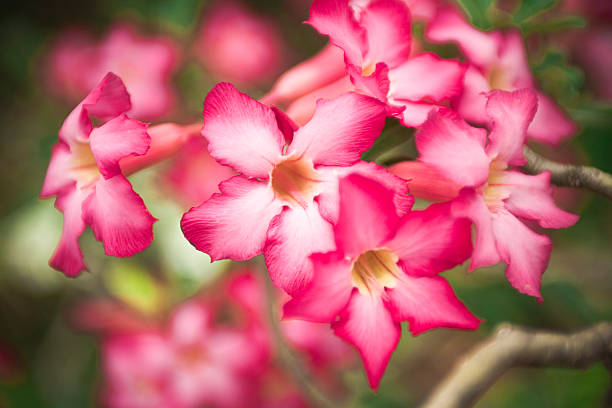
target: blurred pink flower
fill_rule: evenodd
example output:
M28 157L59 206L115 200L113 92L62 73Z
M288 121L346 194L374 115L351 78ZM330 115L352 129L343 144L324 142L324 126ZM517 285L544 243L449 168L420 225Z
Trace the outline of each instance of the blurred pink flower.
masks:
M583 33L579 34L572 51L576 59L584 70L586 75L587 82L596 96L608 102L612 102L612 71L610 68L612 65L612 28L606 27L592 28Z
M101 41L95 41L87 31L75 29L68 30L56 40L48 54L46 62L49 68L47 79L54 91L77 100L86 95L100 80L108 72L112 72L122 77L132 98L132 107L129 112L130 116L140 119L155 119L167 114L174 104L175 95L170 83L170 77L177 65L178 55L178 48L168 37L146 37L139 35L133 27L123 24L119 24L112 27Z
M251 85L268 81L278 73L283 63L285 48L282 38L280 34L272 21L248 10L238 2L230 1L224 1L217 3L206 11L196 43L197 56L208 70L219 80L233 82L243 85Z

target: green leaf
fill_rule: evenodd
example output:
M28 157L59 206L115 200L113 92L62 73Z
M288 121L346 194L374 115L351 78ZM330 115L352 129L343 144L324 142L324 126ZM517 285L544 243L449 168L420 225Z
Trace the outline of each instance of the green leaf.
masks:
M520 5L517 11L514 13L513 20L515 23L519 24L529 19L542 12L555 6L558 0L523 0Z
M490 12L491 8L495 2L495 0L458 0L458 2L468 16L471 23L480 29L487 30L492 28L492 24L489 12Z
M401 125L400 122L394 119L387 119L385 127L370 149L362 154L361 159L367 161L379 161L388 153L396 148L409 142L413 134L411 130Z

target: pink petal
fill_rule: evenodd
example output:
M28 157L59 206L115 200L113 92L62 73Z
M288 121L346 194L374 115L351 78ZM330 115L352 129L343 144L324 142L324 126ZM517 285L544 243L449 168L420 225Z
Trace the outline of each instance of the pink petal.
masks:
M368 378L371 387L376 390L390 358L400 338L401 332L399 323L394 322L391 313L379 296L373 296L361 295L358 291L354 291L347 308L343 310L338 321L332 323L332 327L337 335L355 346L360 352Z
M82 270L88 270L83 261L83 257L79 246L78 239L85 229L85 224L82 218L82 212L81 207L86 195L79 190L73 188L58 196L55 203L56 208L63 213L63 224L62 235L59 243L57 247L49 261L49 265L71 277L79 275Z
M405 271L414 276L434 275L461 264L470 257L472 251L471 238L471 222L465 218L456 219L451 213L451 205L447 203L429 205L427 209L420 211L413 211L407 214L400 220L396 235L384 245L397 255L402 262Z
M565 228L574 225L580 217L562 210L555 205L552 195L552 188L550 184L550 173L546 172L533 176L524 174L517 171L508 171L504 176L503 182L506 188L510 191L510 195L504 202L505 206L512 214L525 219L537 220L540 225L545 228Z
M538 141L554 145L558 145L562 141L573 135L577 129L576 124L562 111L560 107L553 102L550 97L541 92L538 92L538 109L532 122L528 129L528 136Z
M457 199L453 201L452 206L453 214L458 217L466 217L471 219L474 223L476 231L476 235L471 262L469 269L470 272L480 267L495 265L500 261L500 255L498 251L492 225L492 215L487 206L482 195L477 194L473 189L463 189Z
M329 44L312 57L291 68L278 78L270 92L260 99L260 102L268 105L291 101L338 80L346 75L346 68L343 55L343 51L335 45Z
M307 23L314 27L320 34L329 36L331 43L339 47L344 51L346 60L350 63L357 66L361 66L368 47L365 31L357 22L346 0L314 0L310 10L310 17Z
M410 16L407 7L401 1L383 0L376 0L371 2L368 6L361 14L360 24L367 31L368 51L367 58L369 63L383 62L390 68L394 68L402 63L410 56L411 34L411 29Z
M537 96L531 89L525 88L512 92L494 90L489 93L486 107L486 111L490 121L491 132L489 136L489 143L486 150L490 158L500 160L509 164L519 166L524 165L527 161L524 157L522 151L526 136L526 131L533 118L537 108Z
M209 92L204 102L204 125L202 129L202 135L208 140L210 153L222 164L229 165L239 172L251 177L267 178L275 163L280 159L282 148L285 144L283 135L279 129L273 111L266 106L254 100L247 95L239 92L234 86L228 83L220 83Z
M396 322L408 321L410 330L414 337L426 331L436 328L446 328L476 330L480 324L480 320L474 316L456 296L448 282L440 276L422 277L403 276L398 281L395 287L387 290L391 313Z
M536 85L532 75L523 41L523 37L520 31L514 30L504 32L504 36L499 54L498 69L502 69L502 81L500 89L507 90L525 88L535 88Z
M437 102L455 95L462 89L462 82L465 69L457 60L444 60L431 53L423 53L409 59L389 72L390 86L390 99L416 101L427 99Z
M340 203L339 217L334 229L338 251L352 258L356 258L363 252L380 247L394 233L399 218L394 205L394 192L376 181L357 174L351 174L341 180L339 185Z
M362 153L369 149L384 127L385 117L385 105L375 99L355 93L347 93L333 100L319 100L313 118L295 133L293 141L287 151L287 155L304 156L312 160L315 165L328 165L345 166L353 164L359 160Z
M299 129L299 126L285 113L276 106L271 106L271 108L274 113L277 123L278 128L282 132L286 144L290 144L292 142L294 133Z
M124 257L132 255L145 249L151 244L153 237L153 224L156 220L148 211L139 195L134 192L130 183L124 176L119 175L108 179L100 178L95 185L95 191L83 202L83 218L86 224L90 225L97 240L102 241L107 255Z
M524 293L542 300L540 293L541 277L547 266L552 248L552 244L549 238L532 231L513 215L504 211L496 215L492 221L492 226L501 259L507 264L506 276L509 281L519 292Z
M346 67L355 89L375 98L384 103L388 102L387 96L389 89L389 69L385 63L380 62L375 65L374 72L366 76L362 75L362 70L360 67L350 64Z
M179 307L173 312L169 322L168 332L172 343L178 346L191 346L196 345L208 337L212 320L211 311L206 308L202 303L195 301L188 301Z
M69 169L71 165L71 156L69 147L65 143L60 141L54 145L49 164L44 180L40 195L40 198L47 198L58 194L63 190L73 185L76 181L69 175Z
M459 115L469 122L480 124L486 124L488 119L485 108L487 99L485 94L491 90L488 80L484 74L474 66L470 65L465 72L463 90L460 95L453 104Z
M441 109L437 111L432 111L427 120L416 135L416 144L420 154L419 160L436 168L447 178L461 185L468 186L478 186L484 183L488 177L490 160L485 153L484 147L486 138L486 130L471 127L455 113L447 109Z
M107 122L100 127L94 128L90 134L90 147L98 168L104 177L107 179L122 173L118 162L121 158L132 155L140 156L145 154L149 149L151 142L151 138L146 129L147 125L141 122L133 120L122 114Z
M345 258L343 254L336 252L318 253L311 256L313 271L312 279L303 290L293 294L293 298L283 306L283 318L294 318L303 319L315 322L333 322L338 314L347 306L353 288L351 280L351 262Z
M427 119L430 112L435 109L441 107L425 102L396 101L393 103L399 103L404 109L399 116L401 121L402 125L409 127L420 128Z
M499 50L502 40L500 33L495 32L489 33L483 32L471 26L459 12L450 8L446 8L439 11L435 18L429 23L426 33L426 38L433 42L453 42L457 43L470 62L475 64L480 67L486 67L492 64L497 60Z
M418 161L406 161L395 164L389 167L389 171L393 174L407 181L408 188L411 194L419 198L434 202L439 201L449 201L458 196L461 186L447 179L435 168Z
M299 290L310 281L312 274L312 266L308 257L313 253L331 251L335 249L335 245L332 225L320 216L317 203L313 203L307 207L286 208L271 221L264 252L267 267L273 282L288 293L292 294Z
M273 191L268 187L267 183L255 180L249 180L242 176L235 176L220 184L221 194L215 194L208 200L199 206L192 209L183 216L181 223L181 227L185 236L198 250L208 253L212 260L227 258L235 260L246 260L262 252L270 223L274 217L281 211L282 203L275 199Z

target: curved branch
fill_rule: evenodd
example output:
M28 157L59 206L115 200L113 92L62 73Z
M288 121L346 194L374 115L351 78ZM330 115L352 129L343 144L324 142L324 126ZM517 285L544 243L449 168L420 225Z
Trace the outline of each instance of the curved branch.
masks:
M596 362L602 361L607 364L612 357L612 323L605 322L573 334L560 334L538 331L534 331L505 324L500 326L492 337L479 345L459 362L448 376L434 391L428 400L424 403L423 408L455 408L472 406L484 392L494 384L500 376L513 367L543 367L586 368Z
M564 187L576 187L585 188L602 195L612 201L612 175L590 166L564 164L552 161L545 158L536 153L528 147L524 145L523 152L529 163L522 167L528 174L537 174L546 171L551 172L551 183Z

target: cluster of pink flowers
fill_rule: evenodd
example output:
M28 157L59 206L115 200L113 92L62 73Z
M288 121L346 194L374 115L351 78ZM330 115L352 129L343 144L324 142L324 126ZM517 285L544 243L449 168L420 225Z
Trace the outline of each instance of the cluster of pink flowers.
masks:
M546 229L572 226L579 218L556 207L551 195L550 174L526 175L519 168L526 163L522 151L528 137L555 145L572 134L576 126L537 86L528 68L524 46L518 32L482 32L474 28L455 10L424 8L419 16L427 22L426 37L434 42L457 41L466 60L445 60L432 53L413 53L409 7L414 3L397 0L314 0L308 22L332 43L316 56L286 72L260 102L227 83L217 84L204 99L202 138L194 143L194 149L205 149L222 167L214 167L214 187L186 198L197 206L185 213L180 224L186 239L213 259L244 261L263 253L271 279L289 298L283 309L285 318L330 324L335 334L357 348L362 358L371 387L376 389L401 335L401 323L406 321L413 336L433 328L476 329L480 322L457 297L441 273L470 260L469 270L504 262L509 283L519 291L541 300L540 285L553 247L549 238L529 228L522 220L533 220ZM41 196L57 195L57 208L64 213L64 234L50 264L72 277L85 267L76 240L88 224L109 255L129 256L151 244L153 219L125 176L170 154L192 137L189 129L166 124L151 128L124 115L130 110L129 97L119 78L110 73L66 119L54 150ZM113 338L106 343L107 369L114 372L119 389L132 365L146 367L147 386L180 389L201 403L229 404L195 386L196 381L215 383L243 373L245 360L261 358L250 340L249 354L234 363L231 349L246 341L240 333L211 330L209 312L199 304L181 307L165 332ZM388 116L416 129L417 161L396 164L391 170L360 159L380 135ZM251 322L262 322L261 308L254 295L235 299L246 304ZM167 383L168 360L189 367L175 383ZM413 210L414 195L437 202L421 210ZM172 392L164 394L166 406L194 406L177 400ZM175 180L190 168L186 162L176 169ZM195 364L193 358L206 354L206 366ZM95 128L89 116L109 121ZM227 364L222 373L214 366L223 359ZM288 104L287 113L270 104ZM223 397L242 398L239 391Z

